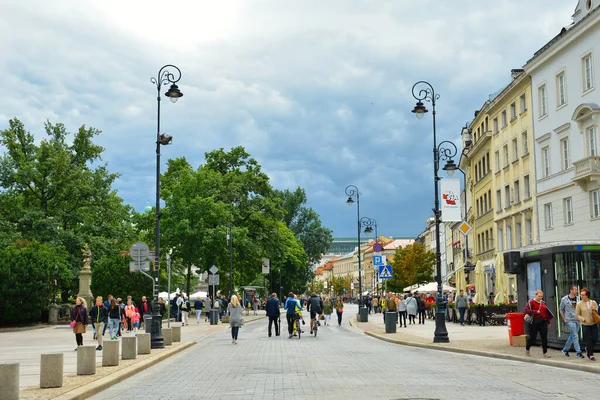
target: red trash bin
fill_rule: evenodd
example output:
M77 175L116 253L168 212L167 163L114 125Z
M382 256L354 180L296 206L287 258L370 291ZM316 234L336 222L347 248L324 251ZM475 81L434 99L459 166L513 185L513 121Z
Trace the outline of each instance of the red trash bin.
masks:
M524 319L525 313L515 312L513 313L507 313L505 317L507 321L508 330L510 345L513 346L513 336L518 336L524 334Z

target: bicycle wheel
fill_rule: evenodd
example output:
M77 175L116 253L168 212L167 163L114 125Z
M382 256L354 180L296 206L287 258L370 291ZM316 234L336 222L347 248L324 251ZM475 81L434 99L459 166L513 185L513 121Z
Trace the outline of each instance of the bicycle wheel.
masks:
M298 324L299 320L296 320L297 331L298 335L298 339L301 339L301 335L302 329L301 331L301 326Z
M315 338L317 335L318 328L317 321L316 319L313 326L313 334Z

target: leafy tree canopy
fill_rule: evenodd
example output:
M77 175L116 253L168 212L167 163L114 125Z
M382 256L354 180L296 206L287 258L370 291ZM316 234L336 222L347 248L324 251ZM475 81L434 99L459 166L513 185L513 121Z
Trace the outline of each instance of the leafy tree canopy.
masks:
M401 292L405 287L417 284L423 284L433 281L433 272L436 260L435 253L426 251L423 244L416 242L404 247L398 247L395 252L392 264L393 268L393 277L387 281L387 286L390 291Z

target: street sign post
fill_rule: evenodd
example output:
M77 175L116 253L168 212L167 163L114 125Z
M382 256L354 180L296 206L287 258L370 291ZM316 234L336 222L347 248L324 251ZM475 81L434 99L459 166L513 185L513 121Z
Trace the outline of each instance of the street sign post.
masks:
M143 271L146 272L150 271L150 264L149 260L150 252L148 245L142 242L135 242L131 247L129 251L130 255L133 260L130 264L130 272L139 272Z
M392 278L392 266L390 265L381 265L383 266L379 266L379 279L388 279Z

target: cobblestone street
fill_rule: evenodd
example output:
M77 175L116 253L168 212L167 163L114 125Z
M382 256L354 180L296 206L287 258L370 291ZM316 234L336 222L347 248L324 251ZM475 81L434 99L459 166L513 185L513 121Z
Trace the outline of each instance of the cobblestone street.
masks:
M94 396L94 400L119 398L125 395L131 399L228 399L239 396L255 399L338 399L342 398L359 399L373 398L386 399L459 399L470 398L502 399L595 398L595 386L586 383L597 380L596 374L518 362L409 347L388 343L364 336L362 332L346 324L321 327L317 338L308 335L308 325L305 325L306 334L300 339L288 340L286 333L279 337L267 337L266 321L262 320L248 324L240 330L239 345L232 345L229 331L220 332L185 351Z

